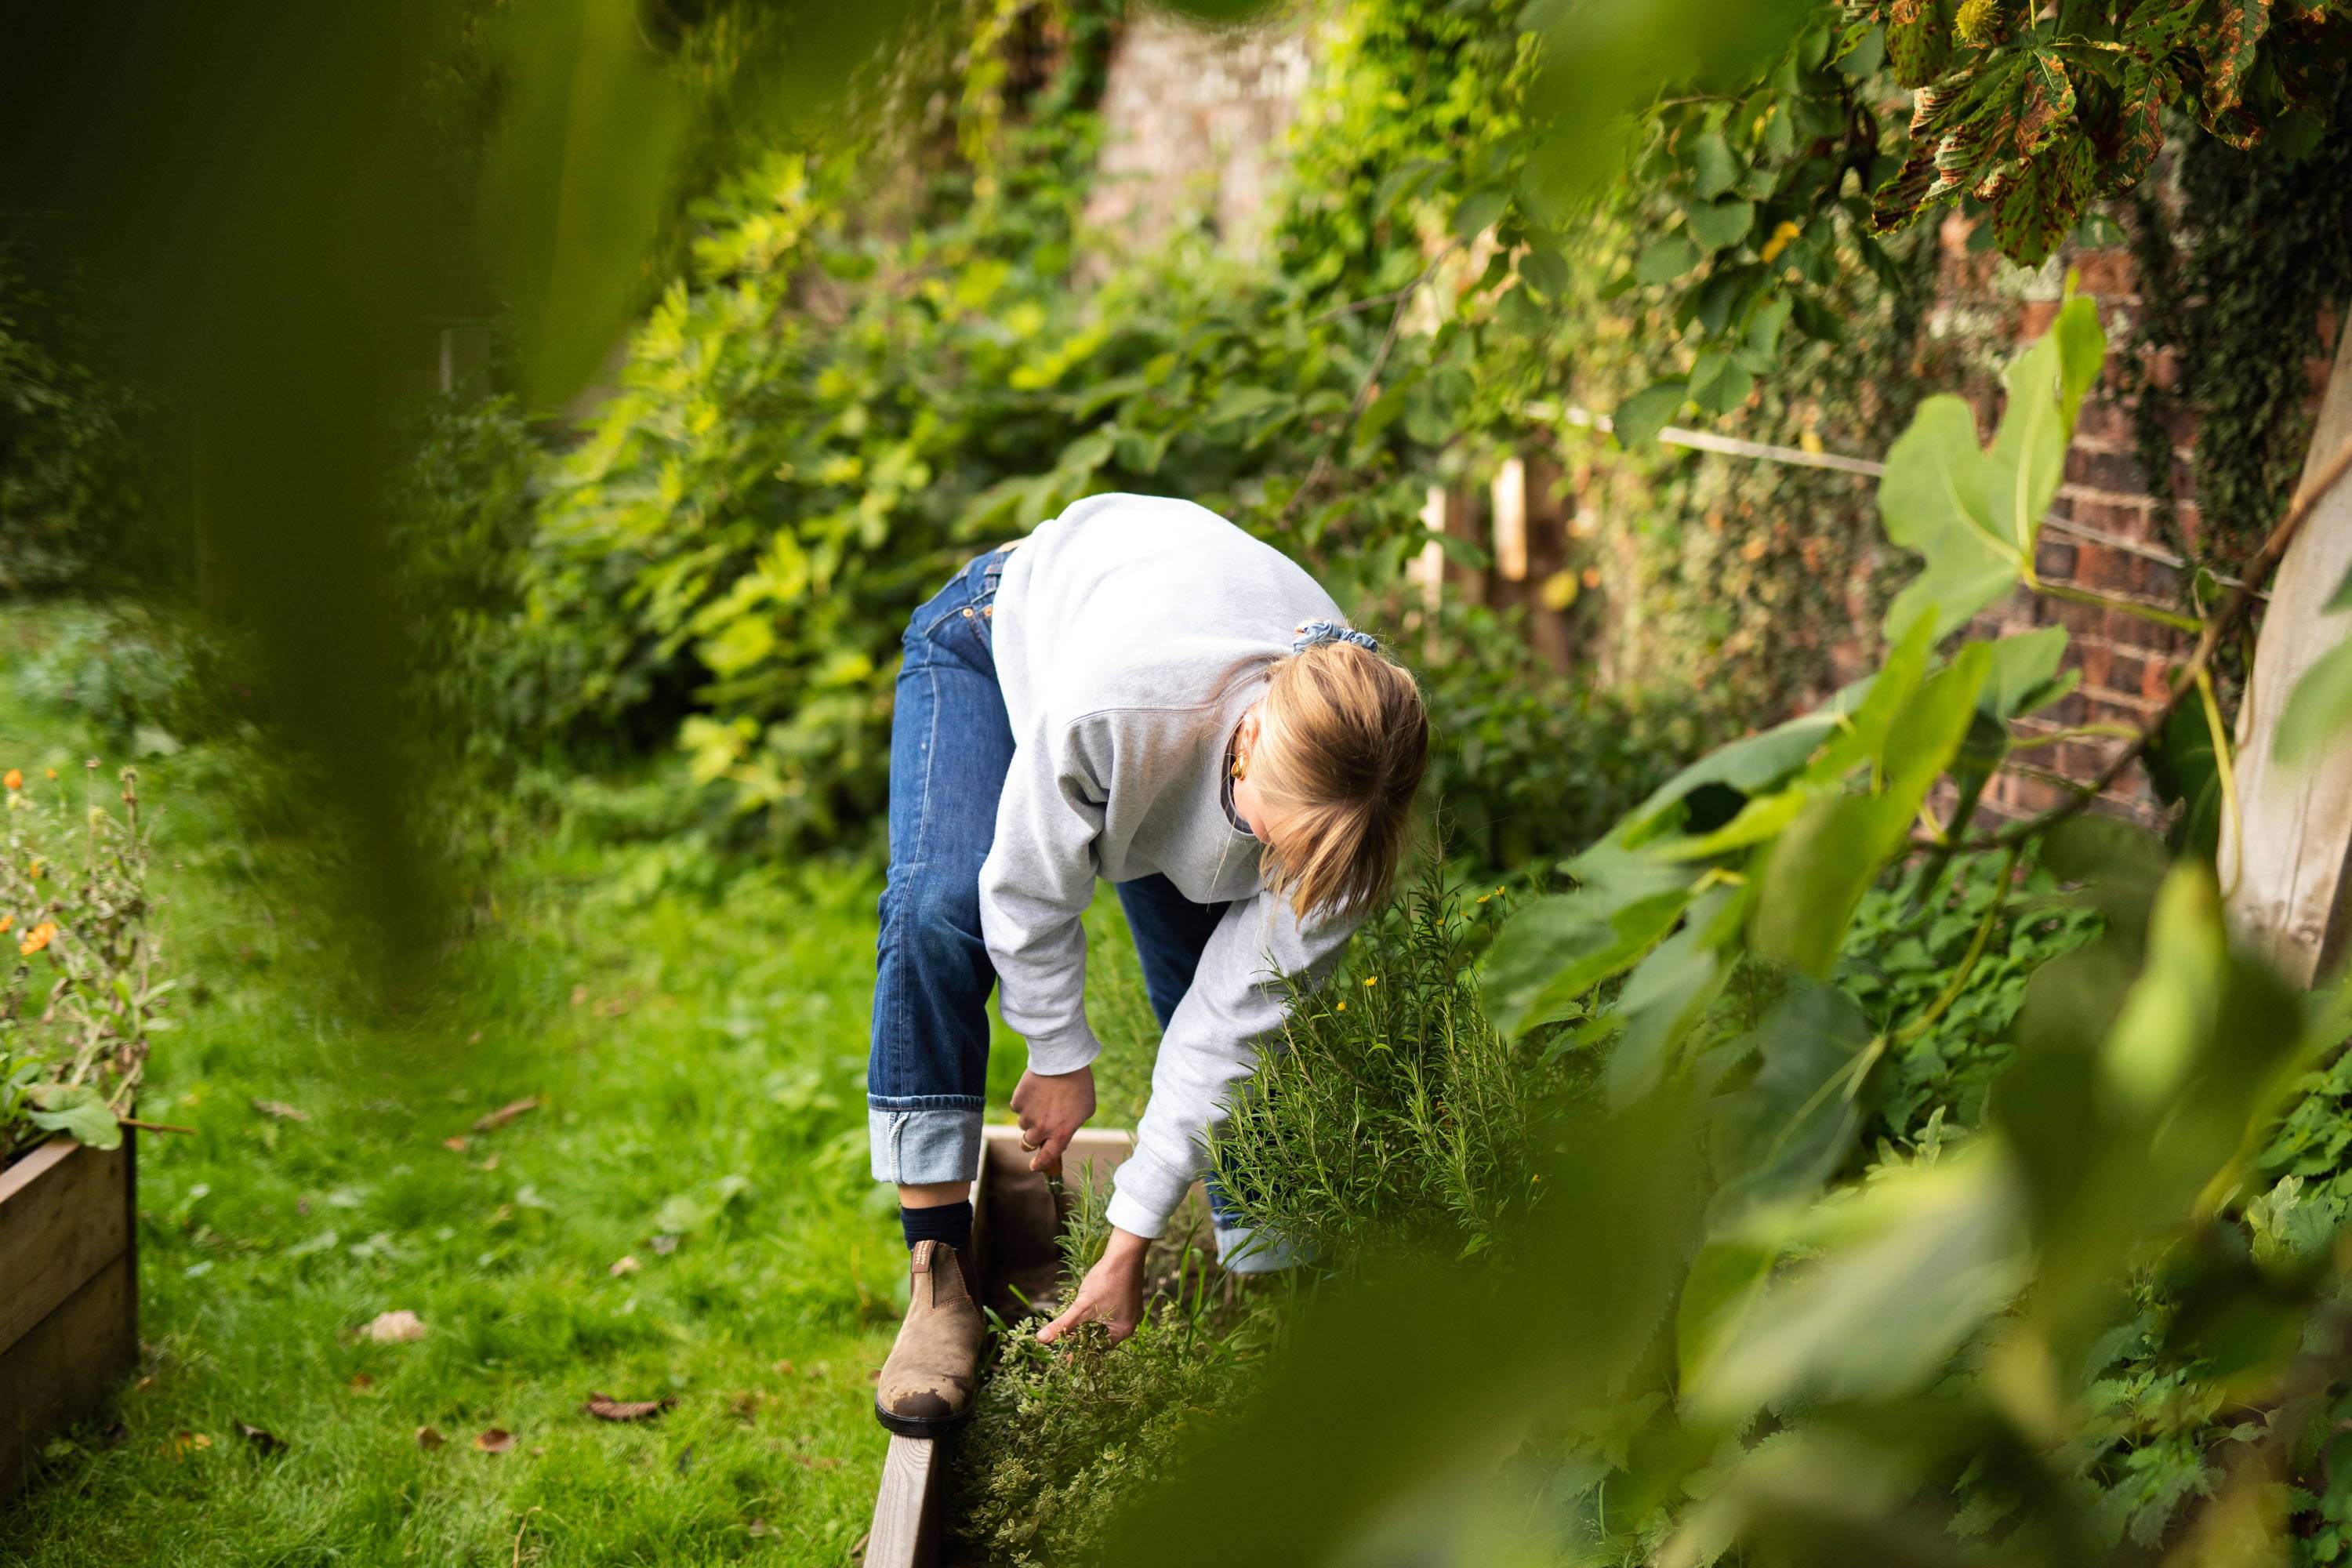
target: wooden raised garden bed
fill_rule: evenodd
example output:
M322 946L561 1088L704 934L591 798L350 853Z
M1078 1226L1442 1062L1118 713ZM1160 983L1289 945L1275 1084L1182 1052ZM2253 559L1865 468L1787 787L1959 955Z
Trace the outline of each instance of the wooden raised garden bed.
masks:
M982 1300L1008 1322L1026 1314L1023 1299L1037 1300L1055 1286L1059 1272L1060 1207L1045 1178L1030 1171L1015 1126L986 1127L981 1173L976 1186L974 1247L982 1282ZM891 1435L863 1568L946 1568L944 1503L954 1436L919 1438ZM1129 1132L1087 1128L1075 1136L1064 1157L1064 1174L1070 1183L1084 1177L1099 1186L1133 1149Z
M101 1152L61 1134L0 1171L0 1500L19 1489L30 1461L47 1441L96 1412L117 1389L137 1360L134 1136L126 1129L121 1147Z

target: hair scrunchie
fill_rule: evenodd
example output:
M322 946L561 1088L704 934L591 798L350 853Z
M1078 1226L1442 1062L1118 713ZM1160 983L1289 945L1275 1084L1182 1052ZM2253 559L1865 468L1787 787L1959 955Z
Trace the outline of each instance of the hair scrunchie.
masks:
M1332 621L1318 619L1303 623L1297 629L1297 635L1290 646L1294 654L1298 654L1316 645L1335 641L1349 642L1377 653L1380 644L1371 635Z

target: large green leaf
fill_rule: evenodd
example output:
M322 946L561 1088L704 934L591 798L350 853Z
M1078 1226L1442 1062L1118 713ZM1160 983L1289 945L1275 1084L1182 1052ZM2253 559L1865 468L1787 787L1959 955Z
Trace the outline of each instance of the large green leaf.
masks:
M1700 1346L1700 1374L1685 1386L1685 1407L1696 1417L1733 1425L1769 1405L1794 1396L1824 1401L1892 1397L1916 1390L1938 1374L1967 1339L2006 1305L2026 1279L2027 1264L2013 1179L1992 1149L1981 1146L1955 1157L1889 1176L1826 1209L1811 1241L1820 1256L1772 1282L1760 1303L1744 1313L1725 1315L1732 1331L1712 1355Z
M1681 1380L1685 1388L1704 1382L1717 1349L1739 1334L1749 1314L1762 1300L1775 1267L1782 1256L1783 1240L1776 1226L1751 1225L1708 1241L1693 1261L1680 1294L1675 1318L1675 1349Z
M1858 683L1820 709L1720 748L1680 771L1629 814L1615 832L1636 843L1663 827L1669 812L1702 789L1716 785L1743 797L1757 795L1784 783L1840 731L1851 710L1867 697L1868 683Z
M1923 573L1897 598L1887 616L1886 635L1898 640L1925 618L1939 637L1953 632L2029 575L2041 523L2062 481L2064 457L2081 400L2104 357L2104 338L2092 300L2075 298L2063 308L2052 330L2017 359L2007 374L2008 404L1990 448L1979 446L1971 407L1957 396L1929 398L1891 451L1877 498L1889 538L1926 558Z
M2000 489L1996 468L1979 445L1973 411L1968 402L1948 394L1927 399L1891 451L1877 496L1889 539L1927 557L1926 570L1895 599L1885 624L1889 637L1900 637L1924 619L1941 636L1958 629L1977 612L2013 588L2023 574L2026 559L2001 518L1995 498Z
M1654 949L1629 974L1613 1013L1625 1026L1609 1056L1603 1082L1612 1108L1622 1109L1661 1084L1685 1034L1720 993L1736 956L1731 951L1745 918L1746 888L1723 884L1695 900L1681 928Z
M2003 721L2029 712L2063 694L2059 676L2069 637L2064 627L2053 626L2032 632L2004 637L1990 644L1991 660L1979 707L1990 716Z
M1928 85L1946 71L1952 54L1955 6L1947 0L1892 0L1885 26L1886 52L1899 85L1915 89Z
M1517 912L1497 937L1484 978L1486 1005L1497 1027L1513 1036L1566 1016L1574 1004L1601 981L1631 966L1672 931L1691 899L1696 870L1603 842L1568 867L1582 884L1576 891L1540 900Z
M1654 441L1662 430L1670 425L1688 396L1688 383L1682 378L1672 378L1656 383L1620 403L1612 419L1612 432L1622 447L1631 450Z
M2352 728L2352 637L2315 661L2296 683L2281 715L2273 742L2274 754L2281 763L2298 765Z
M1420 1495L1433 1477L1484 1472L1523 1441L1530 1421L1594 1416L1618 1402L1669 1312L1696 1239L1698 1151L1691 1097L1669 1093L1650 1097L1619 1118L1578 1118L1559 1128L1543 1184L1552 1197L1530 1215L1507 1289L1488 1273L1446 1266L1391 1275L1356 1290L1326 1290L1307 1305L1289 1353L1271 1360L1263 1390L1230 1428L1125 1518L1104 1560L1134 1568L1194 1568L1204 1557L1200 1521L1213 1514L1234 1531L1207 1554L1234 1568L1292 1568L1339 1560L1354 1534Z
M2227 1173L2246 1156L2303 1059L2309 1035L2302 998L2277 976L2231 948L2211 867L2184 858L2166 874L2147 920L2144 962L2117 995L2106 969L2131 947L2108 937L2038 974L2016 1028L2018 1053L1996 1086L1990 1108L2019 1157L2042 1260L2033 1309L2064 1365L2110 1318L2132 1262L2228 1187ZM2120 889L2139 884L2145 874L2131 841L2116 837L2099 858L2112 863L2104 874ZM2079 845L2061 858L2081 858Z
M1724 1097L1717 1108L1713 1149L1722 1179L1715 1211L1731 1221L1765 1204L1808 1194L1835 1172L1850 1149L1862 1117L1862 1088L1872 1060L1873 1032L1858 1004L1834 987L1799 981L1765 1018L1748 1041L1760 1058L1756 1076L1746 1089Z
M1860 899L1906 842L1926 794L1953 760L1972 722L1990 658L1985 644L1972 644L1948 668L1922 685L1887 731L1880 753L1869 759L1880 775L1877 788L1867 794L1824 794L1801 813L1769 851L1757 890L1748 936L1756 950L1818 978L1827 977Z
M494 261L520 327L520 364L528 395L542 405L557 402L583 384L618 339L642 289L641 265L664 209L685 124L683 107L660 77L630 0L517 0L506 15L514 79L488 170L483 216Z
M67 1132L84 1144L102 1151L119 1148L122 1137L121 1123L98 1089L86 1085L49 1085L34 1086L29 1096L35 1108L28 1115L34 1125L46 1131Z

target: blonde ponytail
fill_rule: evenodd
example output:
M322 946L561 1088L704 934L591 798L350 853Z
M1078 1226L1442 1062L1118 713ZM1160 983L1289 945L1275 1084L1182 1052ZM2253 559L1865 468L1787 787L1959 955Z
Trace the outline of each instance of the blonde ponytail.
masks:
M1402 860L1428 752L1428 718L1413 676L1377 651L1352 640L1315 641L1272 666L1266 695L1259 707L1260 737L1251 757L1252 774L1263 797L1286 816L1281 843L1267 845L1265 866L1270 886L1289 898L1301 919L1314 913L1360 918L1386 895Z

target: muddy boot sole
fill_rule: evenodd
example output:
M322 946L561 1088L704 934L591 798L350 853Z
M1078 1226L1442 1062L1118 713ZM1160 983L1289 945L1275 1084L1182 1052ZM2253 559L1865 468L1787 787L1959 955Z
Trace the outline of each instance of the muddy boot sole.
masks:
M963 1426L971 1420L974 1410L970 1407L961 1412L942 1416L921 1416L898 1415L884 1409L877 1400L875 1405L875 1414L880 1425L895 1435L917 1438L930 1438L943 1436Z

